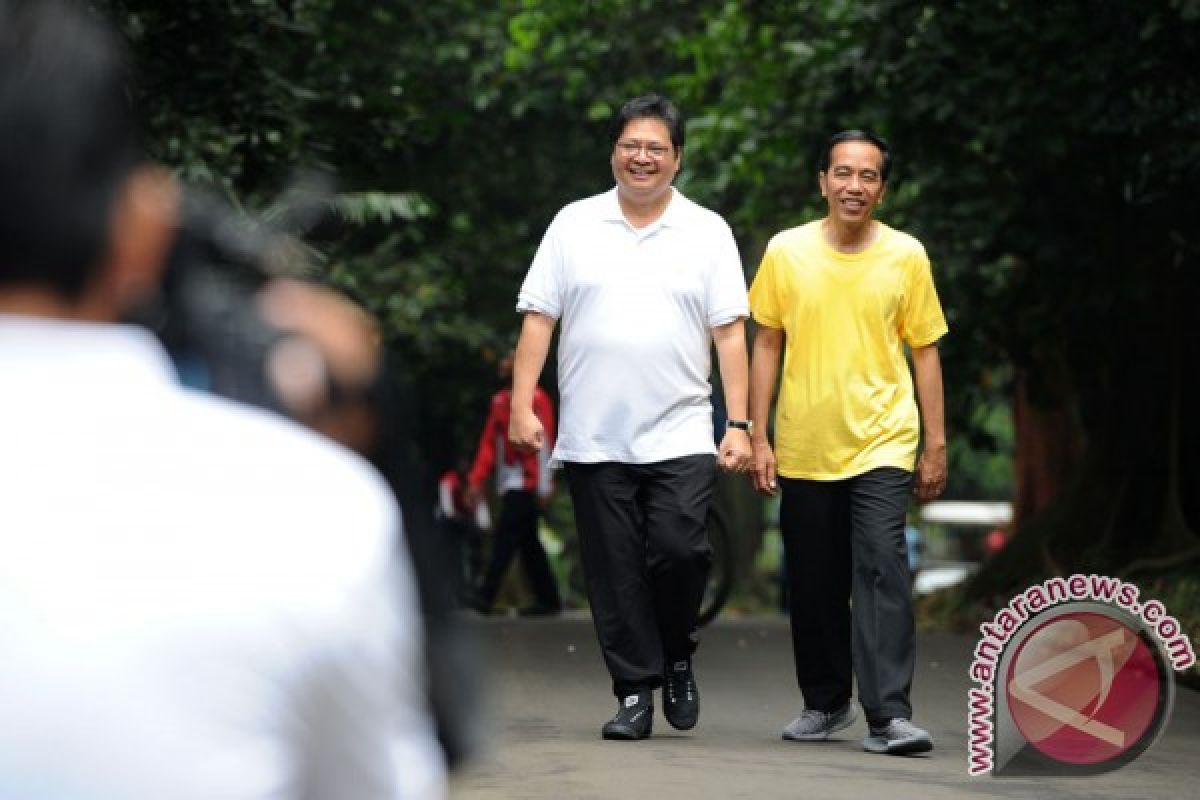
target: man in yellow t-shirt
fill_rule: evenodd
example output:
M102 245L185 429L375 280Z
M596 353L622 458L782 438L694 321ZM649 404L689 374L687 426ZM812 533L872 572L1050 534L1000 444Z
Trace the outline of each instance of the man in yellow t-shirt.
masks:
M872 218L887 188L891 157L886 142L856 129L833 135L820 161L818 180L829 210L825 218L777 234L768 245L750 292L750 307L757 326L751 368L751 406L756 488L769 495L782 490L780 524L784 541L796 673L806 708L783 732L785 740L820 741L855 722L852 687L855 676L869 729L863 748L870 752L898 754L925 752L934 747L930 734L913 724L910 693L915 657L915 638L904 530L909 494L928 501L942 492L947 474L941 372L936 342L947 330L924 249L917 240ZM782 354L783 364L773 449L767 438L767 418ZM912 350L912 373L905 358L905 344Z

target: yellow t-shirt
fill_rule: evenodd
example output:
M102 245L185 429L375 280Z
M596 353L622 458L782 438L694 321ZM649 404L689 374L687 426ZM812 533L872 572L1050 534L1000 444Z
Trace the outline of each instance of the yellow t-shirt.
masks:
M776 471L784 477L835 481L887 465L913 471L919 436L919 419L912 378L902 344L920 348L936 341L948 331L932 278L930 263L922 245L914 237L883 225L878 241L859 254L841 254L824 241L820 220L776 234L768 245L750 291L751 314L758 324L784 330L786 340L775 430Z

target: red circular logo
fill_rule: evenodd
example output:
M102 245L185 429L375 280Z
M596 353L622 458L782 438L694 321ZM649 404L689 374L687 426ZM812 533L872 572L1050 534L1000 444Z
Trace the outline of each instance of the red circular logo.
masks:
M1038 627L1022 643L1012 659L1005 684L1012 719L1027 743L1059 763L1094 766L1120 757L1152 735L1165 689L1161 663L1137 631L1118 619L1100 613L1080 611L1060 615Z

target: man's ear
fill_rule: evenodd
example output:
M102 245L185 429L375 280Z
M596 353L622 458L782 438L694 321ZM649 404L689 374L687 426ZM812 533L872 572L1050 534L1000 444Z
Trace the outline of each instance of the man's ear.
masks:
M180 191L177 183L169 171L163 167L147 165L135 169L119 190L110 220L108 253L106 262L98 274L99 290L103 294L105 302L118 316L151 295L160 285L167 255L176 234L180 210Z
M821 197L827 197L826 174L824 171L818 171L818 181Z

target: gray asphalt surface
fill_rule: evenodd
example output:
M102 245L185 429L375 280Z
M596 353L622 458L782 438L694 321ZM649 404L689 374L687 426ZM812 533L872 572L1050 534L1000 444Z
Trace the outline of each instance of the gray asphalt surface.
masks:
M657 695L653 738L637 742L602 741L599 728L616 709L588 614L576 612L552 619L472 618L469 624L478 630L489 675L491 750L452 781L452 800L639 798L669 800L676 798L888 798L1053 798L1057 800L1121 798L1183 798L1200 796L1200 693L1180 688L1166 734L1132 764L1098 777L972 778L967 775L967 670L975 642L967 636L921 635L914 693L915 721L930 730L938 746L930 755L906 758L866 754L861 747L866 725L861 719L830 742L800 744L780 740L781 730L803 708L793 673L788 627L782 616L719 620L706 630L694 664L701 695L701 722L690 732L675 731L663 719Z

